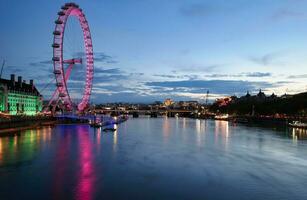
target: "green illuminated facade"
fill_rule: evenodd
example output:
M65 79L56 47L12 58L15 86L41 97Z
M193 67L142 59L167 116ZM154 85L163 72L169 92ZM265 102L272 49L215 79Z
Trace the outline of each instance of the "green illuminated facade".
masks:
M34 85L31 79L29 84L24 81L22 81L22 77L18 77L18 81L15 81L15 75L11 74L11 80L4 79L0 79L0 112L7 113L13 115L35 115L42 111L42 97Z

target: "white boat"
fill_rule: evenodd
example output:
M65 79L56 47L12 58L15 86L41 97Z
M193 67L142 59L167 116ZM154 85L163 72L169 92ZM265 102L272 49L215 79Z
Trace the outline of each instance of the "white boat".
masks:
M292 121L294 122L287 124L291 127L298 128L302 128L306 129L307 127L307 123L305 123L297 121Z
M225 115L216 115L215 118L217 120L228 120L229 119L229 115L227 114L223 114Z
M100 122L95 122L93 123L89 123L91 127L98 128L103 126L104 125Z

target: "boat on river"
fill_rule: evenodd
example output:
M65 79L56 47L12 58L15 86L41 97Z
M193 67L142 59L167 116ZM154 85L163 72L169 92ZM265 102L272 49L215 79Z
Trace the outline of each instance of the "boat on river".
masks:
M305 123L297 121L293 121L293 122L288 124L290 127L297 128L307 129L307 123Z
M213 118L216 120L228 120L229 119L229 115L227 114L220 114L222 115L217 115Z
M91 127L98 128L102 127L104 125L100 122L91 122L93 123L89 123Z
M99 117L101 118L96 118L96 115L93 120L89 120L89 124L91 127L98 128L111 125L118 124L122 123L128 120L128 117L124 115L122 116L116 116L108 118L103 119L103 118ZM116 130L112 130L110 131L114 131Z
M116 128L104 128L103 131L106 132L113 132L117 130Z

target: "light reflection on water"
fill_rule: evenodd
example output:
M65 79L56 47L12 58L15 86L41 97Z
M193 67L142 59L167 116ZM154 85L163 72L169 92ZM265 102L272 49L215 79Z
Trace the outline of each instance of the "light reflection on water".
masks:
M307 138L307 129L293 128L292 127L292 131L291 134L294 141L301 140L306 140Z
M76 190L77 191L76 198L77 199L84 200L88 200L92 199L92 195L94 194L94 184L95 176L93 159L94 159L92 150L92 146L87 129L85 129L78 135L80 136L79 141L79 160L80 160L79 164L81 169L78 175L78 179L77 182L78 182Z
M225 150L226 150L228 145L229 131L229 122L227 121L220 120L216 120L215 123L215 137L216 135L215 139L217 140L221 140L221 141L224 145Z
M304 199L307 194L305 187L307 180L307 157L304 152L307 152L306 130L294 129L285 130L279 132L259 127L251 127L232 124L226 121L211 121L180 118L140 118L129 120L122 124L113 126L118 130L111 132L107 132L87 126L64 125L55 127L45 127L41 129L30 130L8 137L0 137L0 189L1 199L83 199L87 200L98 199L229 199L230 195L234 199ZM13 185L15 193L10 192Z
M113 133L113 152L116 153L117 147L117 138L118 130L117 132L118 127L117 123L116 125L115 123L113 128L116 129Z

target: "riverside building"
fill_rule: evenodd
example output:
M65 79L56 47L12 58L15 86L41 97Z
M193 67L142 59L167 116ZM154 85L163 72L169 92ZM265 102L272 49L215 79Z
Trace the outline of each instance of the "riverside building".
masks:
M34 85L32 80L28 83L25 81L23 81L21 76L18 76L17 82L15 79L15 75L11 73L11 80L5 79L0 78L0 112L5 113L12 115L35 115L42 111L42 97Z

